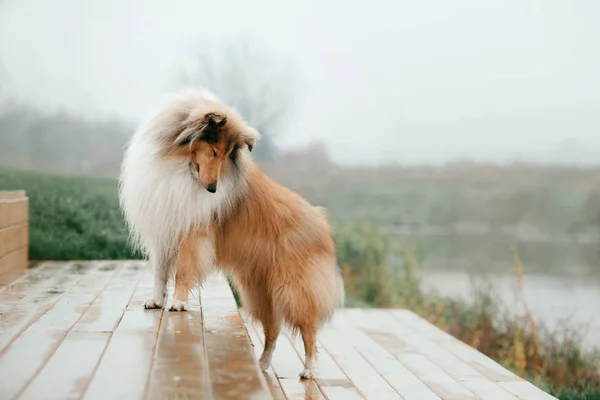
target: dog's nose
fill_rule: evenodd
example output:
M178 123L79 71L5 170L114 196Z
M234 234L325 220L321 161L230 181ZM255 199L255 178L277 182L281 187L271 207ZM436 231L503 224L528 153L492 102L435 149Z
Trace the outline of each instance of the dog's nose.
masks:
M206 189L211 193L215 193L217 189L217 187L216 183L212 183L208 185Z

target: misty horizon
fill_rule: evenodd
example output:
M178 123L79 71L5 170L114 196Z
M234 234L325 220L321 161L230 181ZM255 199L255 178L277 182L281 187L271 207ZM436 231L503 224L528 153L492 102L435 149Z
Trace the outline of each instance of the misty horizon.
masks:
M462 160L505 163L514 161L600 165L600 54L596 49L600 34L600 4L590 1L530 3L511 1L480 2L463 0L449 4L440 0L411 4L380 0L369 8L338 2L319 4L313 1L283 4L265 0L248 4L237 1L214 3L179 2L176 6L156 1L84 3L71 0L60 3L25 0L0 3L0 74L2 95L50 111L61 109L90 118L119 118L136 125L153 107L163 94L178 86L178 78L207 43L218 45L220 38L246 38L277 56L275 68L285 66L294 91L294 108L277 143L283 149L296 148L317 140L325 143L334 161L345 164L367 163L438 164Z

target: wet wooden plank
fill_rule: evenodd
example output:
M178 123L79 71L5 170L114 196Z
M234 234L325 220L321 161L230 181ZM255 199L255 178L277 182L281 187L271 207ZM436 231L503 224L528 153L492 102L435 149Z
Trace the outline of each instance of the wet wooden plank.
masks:
M36 321L49 310L64 296L67 291L73 292L75 285L83 279L84 275L72 273L72 264L47 263L29 272L26 278L12 285L6 290L0 292L0 353L23 331L30 325ZM95 280L95 285L105 282L104 278ZM113 273L104 274L108 280Z
M556 400L556 398L545 392L533 385L525 381L520 382L502 382L498 383L501 387L512 394L516 397L521 400Z
M280 381L284 389L286 398L289 400L320 400L324 398L318 387L314 382L310 381L302 380L284 379Z
M109 333L121 318L124 309L128 304L137 283L144 270L132 263L126 264L121 268L114 264L106 263L95 269L88 269L86 278L71 292L76 292L78 296L86 296L86 292L94 291L100 288L105 281L101 277L115 275L104 287L93 303L75 325L55 353L23 395L24 398L43 398L44 389L49 384L56 388L53 392L53 398L60 398L81 397L110 337ZM115 265L115 268L109 268L110 265ZM75 295L70 294L66 297Z
M85 314L72 329L76 331L101 332L113 332L116 326L122 318L124 311L132 298L135 289L145 271L146 268L136 263L126 263L122 270L103 290Z
M135 292L128 306L124 311L123 316L119 322L115 332L124 333L141 333L139 334L152 333L157 334L162 318L162 314L160 311L150 310L145 310L143 305L145 301L151 297L152 293L152 289L138 287Z
M24 276L0 292L0 353L15 339L18 334L42 315L64 294L64 290L72 287L81 276L71 278L62 271L56 269L56 265L48 265L48 271L44 271L48 263L27 271ZM42 288L41 283L51 276L64 279L57 280L55 286L51 288Z
M323 397L315 381L311 380L300 380L299 373L303 370L304 365L301 359L295 350L292 344L286 336L282 334L279 337L276 344L276 348L273 354L271 366L274 376L278 381L287 399L302 399L306 398L315 399L322 399ZM264 334L261 325L257 324L253 327L256 329L256 335L261 339L261 352L263 347Z
M7 274L0 276L0 292L8 290L17 291L22 290L27 287L27 283L31 276L38 274L42 270L48 265L53 264L46 262L40 262L38 263L31 263L34 265L28 265L28 268L24 270L18 270L19 274L12 277L12 280L5 278Z
M166 310L163 314L162 321L151 372L148 394L148 399L181 398L212 398L204 345L202 317L199 305L190 304L188 312L170 312ZM153 312L151 309L146 312Z
M509 371L488 357L447 333L437 328L422 318L411 312L406 310L395 310L391 313L397 318L401 318L421 335L433 341L468 364L489 380L499 382L523 382L523 379Z
M19 398L24 400L57 399L80 399L96 367L110 337L110 332L77 332L71 331L66 337L52 357L42 370Z
M97 282L98 287L88 293L72 293L68 292L57 301L53 307L32 324L8 346L0 356L0 376L11 376L11 379L0 381L0 398L11 398L21 392L25 387L36 375L54 353L70 329L93 302L101 289L112 278L113 274L108 274L105 281Z
M334 326L323 330L319 336L319 342L329 353L362 394L367 398L382 399L401 399L400 394L392 388L389 384L362 356L345 337L343 327L337 330L334 322Z
M491 382L464 382L463 385L469 390L475 394L482 399L489 400L519 400L518 398L512 395L506 390L504 389L495 382Z
M396 358L382 346L361 329L350 327L344 329L343 333L352 343L354 347L393 388L402 396L407 399L440 400L438 396L414 374ZM360 312L358 313L344 313L341 317L363 327L369 327L371 330L376 325L376 321Z
M213 275L200 291L204 329L204 336L210 383L214 399L272 399L267 383L255 359L250 346L250 341L227 280L221 275Z
M391 312L394 317L403 321L405 325L410 326L413 331L417 332L419 336L426 338L436 343L446 351L453 354L458 358L480 373L485 379L496 382L523 382L523 379L509 371L496 362L466 344L434 326L420 317L409 311L405 310L393 310Z
M264 348L263 337L260 337L255 327L248 316L242 312L241 314L246 324L248 334L249 334L251 342L251 346L254 352L257 363ZM273 396L274 400L284 400L285 396L282 389L279 381L272 367L269 367L269 369L263 373Z
M403 341L414 349L418 349L418 353L426 357L455 380L459 382L486 382L489 380L463 360L428 338L423 335L423 331L417 329L413 320L405 321L407 314L405 313L399 314L393 311L389 312L382 311L375 313L370 313L368 318L370 322L380 322L387 328L386 332L395 332L397 336L401 337ZM397 333L402 331L404 332L401 336Z
M100 400L113 399L122 399L127 400L142 399L146 388L147 379L156 339L156 334L119 332L118 328L112 336L95 373L83 397L85 399L96 399Z
M119 333L152 333L157 334L159 329L162 318L162 312L145 310L144 305L145 301L152 296L153 290L153 272L148 263L141 263L140 265L145 268L132 297L124 312L123 316L120 321L117 329Z
M38 369L42 367L47 359L52 355L58 344L64 338L65 332L56 332L49 334L41 335L37 332L24 332L18 339L0 358L0 374L3 376L10 376L10 379L0 379L0 398L5 399L10 399L17 395L34 376Z
M146 390L154 352L163 314L163 310L147 310L143 309L143 303L148 297L148 289L138 286L130 302L110 339L105 351L86 391L83 398L103 400L108 399L123 399L127 400L142 399ZM147 269L139 283L144 281L146 276L151 275Z
M318 363L316 376L315 380L322 393L330 400L341 400L364 399L364 397L343 371L335 362L328 352L323 348L318 348ZM289 334L288 337L298 355L302 360L304 352L304 349L300 335L292 337Z
M452 377L421 353L421 349L413 347L406 339L411 333L409 328L394 323L393 319L385 311L379 310L374 310L368 313L368 317L371 327L368 333L372 339L402 363L418 380L422 382L439 397L445 400L472 399L477 399L478 397L464 387Z
M396 357L413 373L440 397L445 400L474 400L479 398L464 387L426 357L420 354L409 355L399 354L395 353Z

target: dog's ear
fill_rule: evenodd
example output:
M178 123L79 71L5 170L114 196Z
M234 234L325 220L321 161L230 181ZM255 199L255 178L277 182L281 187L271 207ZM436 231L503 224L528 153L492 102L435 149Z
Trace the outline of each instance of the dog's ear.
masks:
M218 142L220 129L227 123L227 118L219 114L214 113L210 113L205 115L204 121L204 125L202 129L200 134L199 139L206 141L210 143L214 143Z
M253 149L256 143L260 138L260 134L259 133L256 129L248 127L246 130L240 137L243 143L247 146L249 151L252 152Z
M216 113L209 113L205 115L205 120L208 125L212 127L218 128L222 127L227 123L227 119L226 116Z
M227 117L214 113L210 113L205 115L201 123L190 121L185 121L184 124L185 128L178 134L174 142L176 146L188 145L193 142L200 140L204 140L208 142L217 142L220 128L224 126L227 122Z

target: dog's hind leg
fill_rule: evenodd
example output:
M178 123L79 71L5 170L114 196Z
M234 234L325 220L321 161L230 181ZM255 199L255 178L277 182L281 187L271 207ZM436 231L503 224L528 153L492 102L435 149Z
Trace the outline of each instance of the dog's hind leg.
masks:
M169 272L170 260L166 257L155 254L150 254L150 261L154 269L154 285L152 298L148 300L143 304L146 309L162 308L164 303L167 291L167 285Z
M273 306L272 298L266 294L267 290L261 277L250 281L237 279L234 275L234 282L241 296L243 308L248 311L254 320L260 321L263 328L265 345L259 361L260 368L264 371L268 369L271 363L272 356L276 346L277 339L281 330L282 320L281 314L276 312Z
M309 379L314 377L316 372L317 362L317 348L316 343L317 329L316 324L308 324L299 327L304 345L305 353L305 366L304 370L300 374L301 379Z
M263 352L259 360L259 365L264 372L271 364L272 357L281 328L281 319L277 317L273 310L271 309L267 312L265 314L261 320L263 327L265 338L265 344Z

